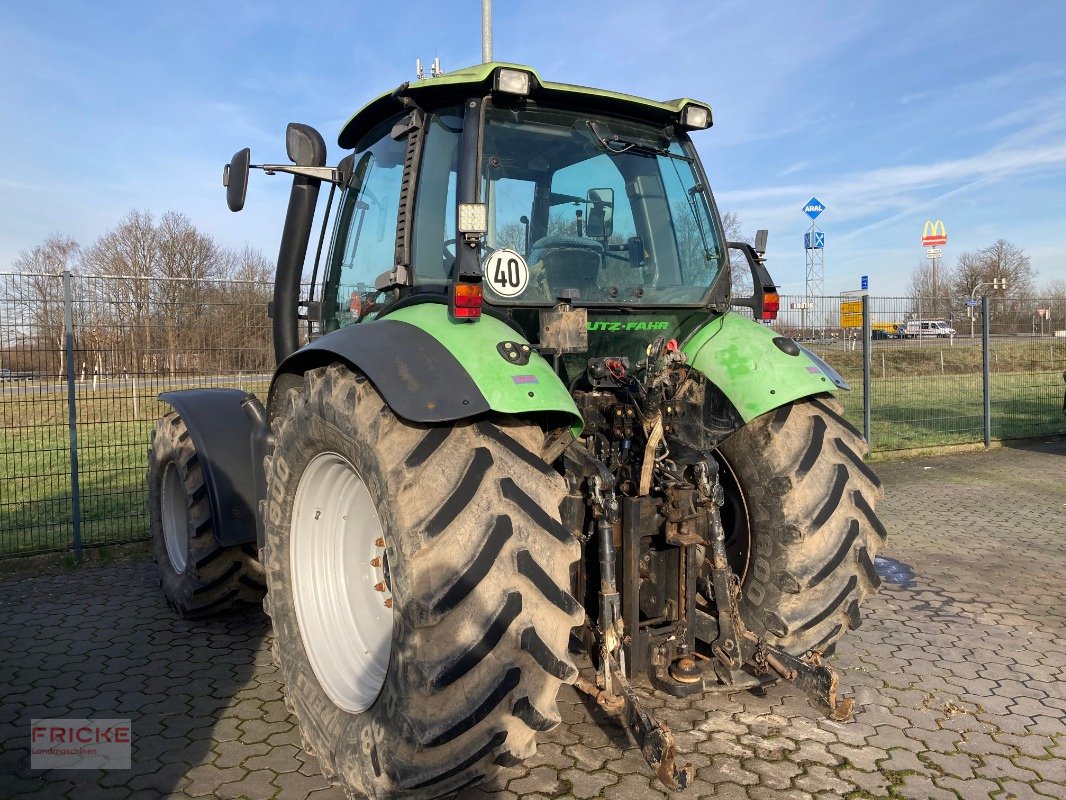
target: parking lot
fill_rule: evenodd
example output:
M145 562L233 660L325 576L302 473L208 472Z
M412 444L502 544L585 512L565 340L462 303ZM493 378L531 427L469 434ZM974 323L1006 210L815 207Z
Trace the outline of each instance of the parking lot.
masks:
M819 718L805 699L784 685L763 693L682 701L644 691L649 703L675 731L683 757L696 771L688 797L753 798L866 797L963 798L1066 797L1066 442L1062 439L974 453L927 457L876 464L887 488L881 511L890 535L879 570L885 578L881 593L867 606L865 625L841 644L836 660L857 703L854 722L838 723ZM304 752L269 653L269 626L262 614L205 623L178 622L161 600L154 564L138 559L0 580L0 797L11 798L243 797L293 800L339 798ZM465 792L465 798L596 798L642 800L666 796L628 736L567 687L560 696L564 725L541 738L540 754L523 768L502 773L493 787ZM133 768L127 771L30 771L28 752L30 719L46 717L132 718Z

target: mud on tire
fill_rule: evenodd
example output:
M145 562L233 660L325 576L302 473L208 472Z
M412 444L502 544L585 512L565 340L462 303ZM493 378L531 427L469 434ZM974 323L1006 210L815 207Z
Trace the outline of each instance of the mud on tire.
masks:
M797 655L814 648L828 653L848 630L860 627L860 603L880 585L873 560L887 532L875 514L875 504L882 495L881 483L863 459L868 447L858 431L841 416L839 403L826 396L797 401L754 420L720 445L720 454L740 485L751 529L751 551L742 585L741 613L748 628Z
M166 600L182 618L190 618L207 616L261 606L265 591L265 581L254 544L221 547L215 539L210 506L202 467L186 425L178 412L169 412L158 422L148 454L148 506L153 550L160 573L160 582ZM163 517L167 502L174 511L168 524L172 525L169 547Z
M559 723L556 698L560 684L577 676L566 650L570 629L581 622L584 614L568 589L568 575L580 548L559 521L558 507L566 489L561 478L537 457L545 436L536 425L510 421L467 421L435 427L409 423L394 415L368 380L336 364L307 373L302 390L290 390L272 454L267 460L268 492L264 557L269 588L267 607L274 624L274 653L285 678L287 702L298 717L306 748L317 756L325 775L373 798L442 796L480 781L498 765L511 765L535 753L535 734ZM393 601L391 657L380 694L365 711L350 714L331 701L311 666L297 620L289 547L295 494L306 466L326 451L346 458L369 490L382 525Z

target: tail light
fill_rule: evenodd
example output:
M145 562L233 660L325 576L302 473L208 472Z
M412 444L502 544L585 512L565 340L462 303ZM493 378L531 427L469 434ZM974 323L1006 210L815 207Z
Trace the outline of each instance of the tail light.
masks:
M763 306L761 318L764 320L776 320L780 306L780 301L779 294L775 291L764 290L763 297Z
M454 319L475 320L480 318L483 300L482 283L469 283L456 281L452 286L452 291L450 301L450 314Z

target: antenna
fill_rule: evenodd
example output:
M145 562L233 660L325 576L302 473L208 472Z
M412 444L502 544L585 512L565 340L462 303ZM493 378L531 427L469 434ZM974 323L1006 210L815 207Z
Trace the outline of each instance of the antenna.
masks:
M491 62L493 58L492 51L492 15L491 0L482 0L482 55L483 63L487 63Z
M432 63L431 68L431 76L435 78L436 77L440 76L443 72L441 68L440 61L439 57L435 57Z
M418 80L424 80L425 76L421 60L416 58L416 75Z

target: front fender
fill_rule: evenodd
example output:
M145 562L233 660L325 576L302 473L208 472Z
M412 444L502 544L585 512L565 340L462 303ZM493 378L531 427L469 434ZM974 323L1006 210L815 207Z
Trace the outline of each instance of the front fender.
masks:
M349 363L366 375L396 414L413 422L434 423L458 420L491 411L512 415L549 412L564 416L577 436L584 423L569 393L548 362L536 352L520 334L500 320L484 315L475 323L451 321L446 304L428 302L399 308L381 319L361 323L337 330L298 350L279 366L271 390L270 408L275 408L279 390L292 384L292 377L338 360ZM503 353L518 352L520 357L512 359Z
M261 540L258 503L264 481L262 459L255 457L255 437L258 432L253 416L246 409L247 401L256 402L253 395L237 389L209 388L173 391L160 394L159 398L180 414L188 430L202 468L211 510L213 533L220 546L231 546Z
M728 312L709 322L689 337L682 348L692 366L707 376L729 399L746 422L797 399L849 387L832 368L819 359L812 359L808 351L771 329L736 313ZM780 348L774 340L780 338L793 355Z

